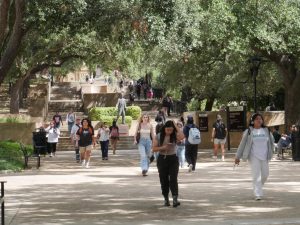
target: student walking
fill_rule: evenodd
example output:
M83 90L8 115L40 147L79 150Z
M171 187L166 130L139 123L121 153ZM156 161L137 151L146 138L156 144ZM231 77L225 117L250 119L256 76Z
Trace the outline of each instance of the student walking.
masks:
M213 159L217 161L217 157L219 145L221 146L222 154L222 161L225 161L225 146L227 134L227 129L222 119L221 114L220 116L218 113L216 122L213 124L212 137L212 141L214 144L214 152Z
M62 124L63 127L63 123L61 115L60 116L59 112L55 112L57 113L53 116L53 120L55 123L55 127L59 129Z
M185 143L184 139L179 141L176 144L176 148L177 156L179 161L179 165L182 169L184 167L185 161ZM177 124L176 123L178 129L182 132L183 132L183 126L182 122L178 121Z
M140 163L142 171L142 176L147 176L147 173L149 169L149 165L150 163L149 159L151 155L152 139L155 135L154 133L154 129L152 126L150 122L150 118L148 115L144 114L145 115L142 115L138 124L136 130L134 137L134 144L138 144L138 148L140 155Z
M265 127L263 118L261 114L255 113L250 120L249 128L244 132L236 154L235 164L239 165L241 157L244 160L248 160L251 168L252 176L253 188L255 200L261 200L263 196L263 191L262 189L269 175L269 162L272 158L274 147L274 139L268 128Z
M171 190L172 195L173 199L173 207L176 207L180 205L180 202L178 200L178 177L179 165L178 158L176 154L176 144L184 139L184 135L181 130L181 129L177 127L174 121L167 121L163 127L161 131L153 140L153 152L159 152L159 154L157 162L157 166L159 174L162 193L164 197L164 206L170 206L169 197L169 191Z
M107 126L106 123L103 123L98 130L97 138L98 138L100 143L102 155L102 160L108 160L108 155L109 137L110 130Z
M55 127L55 122L53 121L51 121L50 124L45 130L47 133L47 137L48 137L47 141L48 145L47 143L48 155L49 153L50 157L55 156L56 152L56 147L58 142L59 134L60 136L60 131L59 129Z
M71 142L74 146L75 152L75 157L77 162L79 163L80 161L80 157L78 141L76 134L78 130L81 126L81 122L80 118L76 118L76 122L73 126L71 130L71 132L70 136Z
M114 120L111 127L109 128L110 132L109 134L110 136L111 144L114 156L116 153L116 148L119 138L119 127L117 126L117 122L118 121Z
M66 122L68 125L68 130L70 134L71 132L72 128L75 123L76 117L76 116L72 109L71 109L69 113L67 114L66 118Z
M76 134L78 139L79 139L78 143L83 167L89 168L91 153L91 152L93 148L96 144L94 134L94 129L91 123L88 119L83 119L81 123L81 127L78 130Z
M187 122L183 130L186 140L185 143L185 155L189 168L189 172L195 171L197 159L198 151L198 144L200 144L201 140L200 132L196 125L195 126L193 118L191 115L187 117Z

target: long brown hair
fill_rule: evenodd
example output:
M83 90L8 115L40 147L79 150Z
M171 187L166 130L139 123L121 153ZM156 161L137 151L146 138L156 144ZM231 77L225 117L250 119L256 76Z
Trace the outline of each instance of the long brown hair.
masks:
M144 113L144 115L143 113L139 119L139 123L140 125L143 121L143 117L146 116L148 117L148 123L152 122L150 120L150 116L146 113Z

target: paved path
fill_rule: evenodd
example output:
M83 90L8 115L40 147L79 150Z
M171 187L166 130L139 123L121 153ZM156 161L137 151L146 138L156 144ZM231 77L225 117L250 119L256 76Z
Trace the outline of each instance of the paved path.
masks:
M187 173L187 169L181 169L179 174L181 206L175 209L163 207L163 202L156 168L153 164L147 177L141 177L138 165L138 158L137 151L119 151L118 155L110 157L109 161L101 161L99 155L94 154L90 169L83 169L72 160L73 152L59 152L57 157L43 159L43 166L39 171L33 170L18 174L10 174L0 178L7 180L6 191L7 200L6 207L6 224L15 225L98 225L103 224L112 225L116 224L129 225L135 225L188 224L192 225L201 224L218 225L227 224L300 224L300 162L282 161L273 161L270 166L271 174L269 181L265 187L265 199L260 202L253 201L250 176L248 165L244 163L233 171L233 161L221 162L213 162L208 159L203 159L198 165L196 173Z

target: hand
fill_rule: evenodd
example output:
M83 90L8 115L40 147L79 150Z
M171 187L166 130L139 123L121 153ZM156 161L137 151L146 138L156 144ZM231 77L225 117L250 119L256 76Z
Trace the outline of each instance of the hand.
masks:
M239 165L240 161L240 159L236 158L235 159L235 164L238 165Z

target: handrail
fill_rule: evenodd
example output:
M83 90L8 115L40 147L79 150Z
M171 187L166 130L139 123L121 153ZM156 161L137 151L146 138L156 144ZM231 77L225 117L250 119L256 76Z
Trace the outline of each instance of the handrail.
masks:
M1 185L1 196L0 200L1 206L1 225L5 225L5 208L4 201L5 203L4 188L4 183L6 183L6 181L0 181Z

